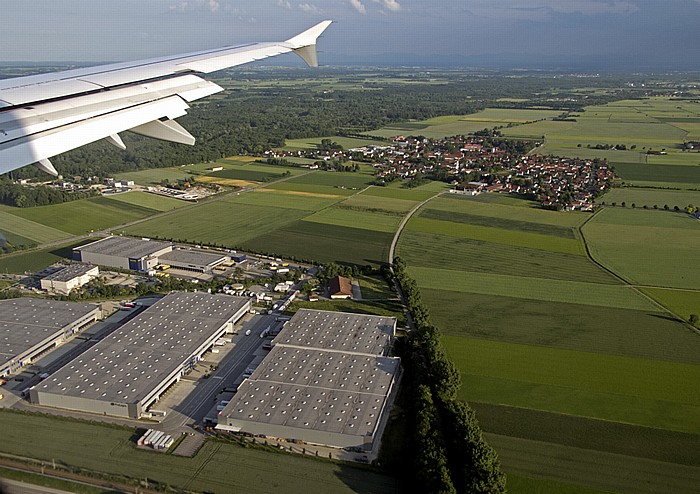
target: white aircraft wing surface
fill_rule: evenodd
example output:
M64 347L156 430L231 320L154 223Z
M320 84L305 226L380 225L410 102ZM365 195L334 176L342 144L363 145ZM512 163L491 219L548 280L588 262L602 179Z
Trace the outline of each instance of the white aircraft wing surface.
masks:
M134 62L112 64L33 76L0 80L0 174L34 163L41 169L53 175L58 174L49 160L53 156L101 139L125 149L119 133L127 130L150 137L192 145L196 140L173 119L185 114L190 102L224 90L216 84L194 74L208 73L293 51L304 59L309 66L317 66L316 40L332 21L324 21L284 42L254 43Z

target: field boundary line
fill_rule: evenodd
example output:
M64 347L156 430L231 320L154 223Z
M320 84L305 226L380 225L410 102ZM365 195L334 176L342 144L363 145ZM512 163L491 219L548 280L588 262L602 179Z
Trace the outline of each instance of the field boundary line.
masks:
M445 192L437 192L432 196L418 204L405 215L398 227L396 232L394 236L389 250L388 261L389 265L393 265L394 254L396 246L398 242L400 236L407 223L418 209L419 209L432 200L439 196Z
M653 305L661 309L661 313L666 313L670 315L679 322L691 328L696 332L700 331L696 328L689 324L677 314L656 300L639 289L636 285L604 265L594 257L587 241L583 228L606 208L601 207L585 220L581 225L577 227L584 245L587 256L591 261L621 281L637 293L641 297L647 300Z

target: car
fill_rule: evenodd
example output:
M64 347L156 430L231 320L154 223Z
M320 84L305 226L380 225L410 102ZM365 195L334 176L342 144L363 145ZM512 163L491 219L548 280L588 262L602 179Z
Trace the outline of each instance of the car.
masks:
M251 334L251 330L249 328L247 331L246 329L245 335L248 336Z

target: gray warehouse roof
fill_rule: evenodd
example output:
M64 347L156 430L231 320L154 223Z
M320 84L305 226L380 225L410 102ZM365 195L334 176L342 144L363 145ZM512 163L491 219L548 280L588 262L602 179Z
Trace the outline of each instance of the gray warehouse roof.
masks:
M159 262L164 263L168 262L191 265L202 266L212 266L227 260L227 255L218 253L204 252L197 250L177 249L159 256Z
M96 267L96 266L90 264L77 263L71 264L43 278L45 280L49 280L63 282L67 282L77 277L85 274Z
M399 365L399 359L376 356L350 354L306 348L296 348L276 346L248 380L244 381L232 401L227 405L222 414L232 421L256 422L357 436L371 435L375 430Z
M343 352L347 352L371 355L381 355L386 353L395 331L396 319L392 317L388 317L313 310L309 309L300 309L285 325L283 329L275 339L276 344L304 347L310 347Z
M31 348L97 309L97 305L30 298L17 298L19 299L0 300L0 362L4 362L31 349Z
M128 258L141 258L146 257L171 246L169 243L118 236L112 236L76 248L77 251Z
M200 293L171 293L128 322L37 386L38 391L55 394L122 403L137 403L186 362L189 357L250 302L245 298Z

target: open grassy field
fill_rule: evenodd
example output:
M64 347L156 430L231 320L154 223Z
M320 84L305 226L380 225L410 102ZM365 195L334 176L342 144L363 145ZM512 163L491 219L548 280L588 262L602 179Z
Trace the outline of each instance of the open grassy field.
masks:
M79 242L73 242L60 246L26 252L17 252L0 256L0 273L7 273L22 274L28 272L37 272L47 267L56 262L72 258L72 249L78 246L94 240L94 239L86 239Z
M653 298L686 321L692 313L700 316L700 290L680 290L660 288L643 288L642 291Z
M0 230L0 247L6 244L15 248L26 248L36 246L37 242L31 239L16 234L12 232Z
M371 186L362 192L362 196L372 196L406 200L418 202L424 201L432 196L433 192L429 191L412 189L402 189L396 188Z
M39 223L14 214L20 208L12 208L8 206L0 206L0 228L4 232L11 233L20 237L27 238L38 243L44 243L56 241L69 236L69 234L54 227Z
M560 112L551 110L505 109L488 108L482 111L468 115L454 115L437 117L421 121L415 121L393 124L381 129L371 131L366 134L375 136L390 137L398 135L420 135L432 138L440 138L460 134L468 134L486 128L492 128L498 126L505 126L509 124L522 124L539 120L550 119L560 114Z
M270 190L287 191L296 194L300 194L317 195L321 197L326 196L331 196L346 197L357 193L356 190L334 187L335 186L312 184L304 184L296 182L292 183L287 181L277 183L268 185L262 190Z
M650 183L669 184L664 187L670 187L691 184L696 188L700 188L700 167L680 166L657 164L650 164L617 162L615 165L615 171L624 181L635 184L642 183Z
M342 202L339 206L367 211L380 211L402 216L409 212L419 201L414 200L388 197L374 195L370 195L363 193L355 195Z
M41 206L30 208L19 208L12 211L13 214L22 218L73 234L82 234L95 230L99 230L111 227L155 214L156 210L125 202L117 201L104 197L97 197L48 206Z
M243 204L254 206L272 207L311 212L328 207L343 199L343 196L287 190L283 191L279 191L265 188L261 188L249 193L245 193L230 199L230 203Z
M610 284L620 284L619 280L584 256L543 250L457 237L412 231L404 231L400 237L398 253L412 266L447 269L462 271L511 275L515 273L526 277ZM430 246L428 253L425 246Z
M353 188L362 189L367 187L374 179L371 170L356 172L335 172L319 171L291 179L286 183L295 184L304 184L323 185L341 188Z
M700 423L697 419L700 409L700 403L696 383L700 375L700 366L689 364L596 353L591 353L452 336L447 335L443 339L448 353L460 371L463 383L460 393L465 400L501 404L543 410L700 434Z
M700 191L687 191L647 189L625 188L613 188L595 201L598 203L604 202L611 205L615 201L619 206L624 201L627 207L631 208L633 203L640 208L646 205L649 209L656 205L659 209L663 209L665 205L672 209L676 206L682 209L689 205L700 205Z
M294 222L280 228L271 229L268 233L260 235L245 241L242 247L258 252L276 253L281 256L290 256L300 259L307 259L322 262L330 262L353 263L361 265L371 264L380 265L386 262L391 241L393 237L392 233L361 228L302 221Z
M166 217L143 222L125 229L125 233L130 235L166 238L197 243L213 244L234 247L241 246L243 242L265 233L276 230L308 214L308 210L244 204L234 199L229 198L224 200L202 204L198 207L176 212Z
M654 286L696 289L700 278L700 266L697 262L697 246L700 241L700 221L694 220L687 216L661 211L650 211L626 208L605 208L582 228L589 246L591 253L595 259L633 283Z
M368 139L352 138L336 136L332 136L328 137L309 138L297 139L288 139L285 141L285 145L282 149L291 151L307 149L317 149L323 139L328 139L341 145L345 150L360 147L371 145L386 145L388 142L372 139Z
M393 299L397 297L392 285L391 288L383 277L378 276L361 275L353 279L358 281L361 291L363 300L384 299Z
M395 213L388 213L380 211L373 211L356 208L349 208L336 205L305 217L304 221L309 222L353 228L360 226L364 229L389 233L395 233L401 220L401 216Z
M575 255L585 255L583 244L578 239L568 239L546 235L482 226L477 226L449 221L442 221L413 216L406 227L410 231L451 236L457 238L462 238L507 245L530 248Z
M150 193L137 191L111 195L105 197L111 200L121 202L138 206L156 211L168 211L182 207L188 204L186 201L175 199L168 197Z
M601 490L553 480L529 477L507 472L507 484L508 492L518 494L520 493L525 494L600 494L611 493L614 491Z
M611 354L694 364L700 364L700 343L696 334L684 324L655 312L529 299L522 299L500 295L468 294L442 289L422 291L423 300L430 307L432 320L446 335L467 337L554 348Z
M410 266L409 271L422 290L428 290L449 288L450 291L496 295L553 302L574 303L597 306L660 312L658 308L632 288L624 285L613 285L563 280L537 278L521 276L461 271L426 267Z
M69 421L63 419L0 411L3 425L3 439L0 450L17 455L59 462L101 472L125 475L134 478L145 478L191 490L217 492L239 492L264 493L283 489L292 492L324 493L331 492L394 492L396 482L392 478L364 469L296 455L264 451L221 442L207 442L194 458L187 458L136 449L131 439L133 430ZM230 473L233 466L235 474Z

